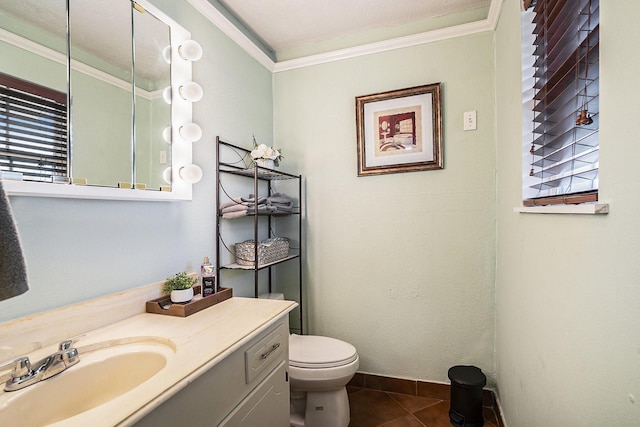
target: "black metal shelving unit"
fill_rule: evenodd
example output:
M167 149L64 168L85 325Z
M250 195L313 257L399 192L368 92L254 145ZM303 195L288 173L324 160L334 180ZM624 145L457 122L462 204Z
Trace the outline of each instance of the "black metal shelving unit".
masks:
M259 273L264 270L268 270L268 292L272 292L274 288L273 277L273 268L279 265L297 261L298 267L298 298L291 298L285 294L285 299L295 299L298 303L298 327L292 327L292 331L303 333L303 321L302 250L303 246L302 233L302 176L257 166L252 163L250 156L251 150L221 140L220 137L216 137L216 180L217 186L216 209L216 270L219 286L225 287L222 271L227 270L253 272L254 289L253 294L256 299L259 295ZM235 175L252 182L252 189L255 200L254 213L246 215L253 218L253 239L255 243L254 264L249 266L233 262L222 265L221 255L223 250L229 250L229 246L223 238L221 228L222 222L236 220L223 218L220 210L222 195L232 198L225 190L222 177L225 175ZM272 226L276 220L294 221L297 219L298 248L290 248L288 257L265 264L258 264L258 245L261 227L266 227L268 237L274 237ZM273 194L273 182L283 180L297 180L297 197L298 205L290 212L259 212L258 205L258 196L268 196ZM238 158L232 162L220 160L230 155Z

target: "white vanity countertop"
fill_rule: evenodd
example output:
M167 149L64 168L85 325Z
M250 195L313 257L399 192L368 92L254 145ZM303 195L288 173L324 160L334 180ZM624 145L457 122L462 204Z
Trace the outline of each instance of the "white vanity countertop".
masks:
M140 314L88 332L73 345L79 350L81 362L76 366L82 365L82 348L90 344L113 340L150 337L160 341L168 340L168 344L174 348L175 353L171 355L165 368L142 384L106 403L54 425L75 426L99 426L131 425L227 356L291 311L297 304L291 301L283 301L234 297L185 318L148 313ZM56 345L29 353L33 360L57 350ZM0 406L13 395L29 389L29 387L22 390L8 393L0 391ZM34 402L33 408L37 411L38 403Z

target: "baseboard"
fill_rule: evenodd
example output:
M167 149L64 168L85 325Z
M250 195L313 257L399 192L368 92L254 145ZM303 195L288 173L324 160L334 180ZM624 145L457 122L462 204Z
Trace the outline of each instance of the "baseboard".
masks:
M357 372L349 383L347 387L370 389L393 393L397 393L442 400L450 400L451 392L450 384L397 378L364 373ZM489 408L493 410L496 416L499 426L497 427L505 427L500 407L498 403L496 394L493 390L483 389L483 407Z

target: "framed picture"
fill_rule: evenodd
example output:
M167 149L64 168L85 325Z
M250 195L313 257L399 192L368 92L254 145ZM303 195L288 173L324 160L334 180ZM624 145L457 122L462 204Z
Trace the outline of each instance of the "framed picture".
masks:
M422 86L356 97L357 152L358 164L358 176L439 169L443 169L442 142L441 90L441 82Z

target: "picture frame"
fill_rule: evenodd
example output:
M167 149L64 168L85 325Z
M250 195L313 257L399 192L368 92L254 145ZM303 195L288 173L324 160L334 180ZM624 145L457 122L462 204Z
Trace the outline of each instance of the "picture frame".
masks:
M441 94L441 82L415 87L356 97L357 159L358 176L443 169Z

